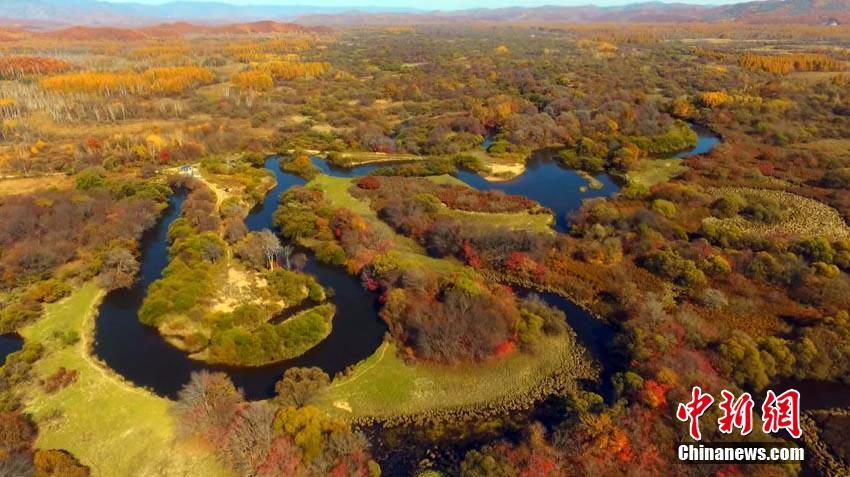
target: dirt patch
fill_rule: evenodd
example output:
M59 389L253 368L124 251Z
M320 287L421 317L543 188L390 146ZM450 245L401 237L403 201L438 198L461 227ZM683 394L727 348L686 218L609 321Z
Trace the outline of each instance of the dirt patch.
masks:
M493 182L510 180L522 174L525 170L525 165L521 163L516 163L514 164L490 164L490 173L484 176L485 179Z
M211 307L212 311L225 313L233 311L238 305L249 302L259 303L262 300L257 296L256 291L267 287L267 283L265 279L252 272L236 267L231 267L227 270L226 279L220 289L220 292L215 303Z

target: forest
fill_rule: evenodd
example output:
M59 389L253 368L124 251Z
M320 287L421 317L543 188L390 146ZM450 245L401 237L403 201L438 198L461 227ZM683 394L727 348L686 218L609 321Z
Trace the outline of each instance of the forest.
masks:
M16 343L0 368L0 475L411 476L753 475L848 475L850 452L842 426L850 406L850 35L849 27L746 25L731 23L686 23L367 26L258 32L250 28L167 34L81 27L65 38L16 30L0 43L0 333ZM676 459L675 446L690 439L675 411L696 385L717 397L722 389L757 396L794 387L802 394L802 439L779 433L725 434L716 429L717 407L702 416L703 443L766 442L806 448L805 462L688 465ZM109 353L134 336L105 333L111 303L123 304L140 331L180 359L158 370L141 355L116 362Z

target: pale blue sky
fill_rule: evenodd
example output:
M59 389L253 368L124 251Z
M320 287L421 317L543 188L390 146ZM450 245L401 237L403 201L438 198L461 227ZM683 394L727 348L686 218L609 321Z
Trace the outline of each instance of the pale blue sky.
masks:
M424 10L450 10L476 8L495 8L511 6L525 6L529 7L545 5L573 6L578 5L594 5L607 6L639 3L646 0L541 0L537 1L519 0L377 0L178 0L192 2L213 2L240 5L289 5L333 7L350 7L354 8L358 6L414 8ZM734 0L680 0L674 3L682 3L712 5L739 3ZM106 0L115 3L125 2L155 4L169 3L169 0Z

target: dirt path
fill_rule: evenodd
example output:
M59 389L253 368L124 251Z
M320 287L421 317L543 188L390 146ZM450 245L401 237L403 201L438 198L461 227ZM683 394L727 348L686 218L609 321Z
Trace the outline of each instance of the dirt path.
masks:
M384 358L387 351L390 347L387 343L382 343L380 351L378 356L375 362L370 365L366 367L361 369L357 374L347 379L346 379L344 383L339 382L331 384L328 388L334 388L344 384L347 385L355 381L377 366Z

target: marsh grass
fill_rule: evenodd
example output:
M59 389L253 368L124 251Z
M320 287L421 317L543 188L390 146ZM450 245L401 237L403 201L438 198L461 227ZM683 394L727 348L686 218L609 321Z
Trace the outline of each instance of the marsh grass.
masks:
M706 222L715 224L742 233L747 233L782 238L792 238L825 237L830 240L838 240L850 238L850 230L840 215L837 210L821 202L784 191L735 187L710 188L711 193L718 197L731 192L737 193L748 199L753 198L767 198L782 204L787 214L784 219L774 223L765 223L748 220L740 216L722 219L713 217L705 219Z

